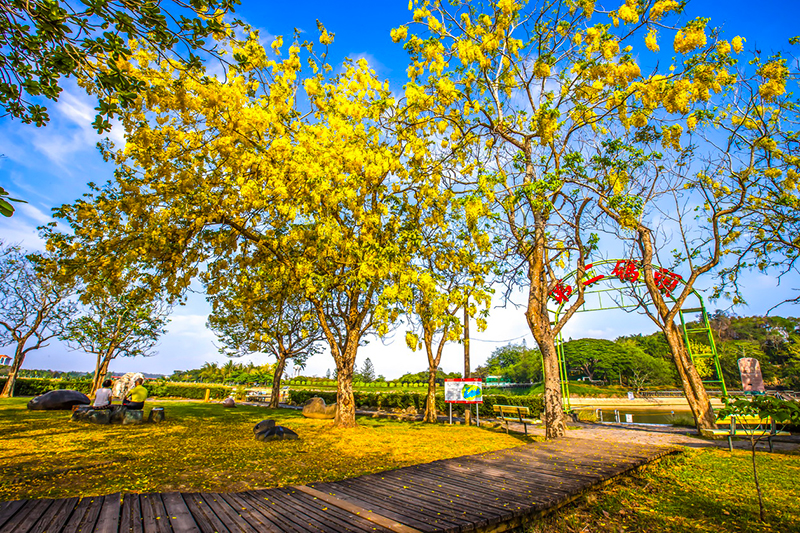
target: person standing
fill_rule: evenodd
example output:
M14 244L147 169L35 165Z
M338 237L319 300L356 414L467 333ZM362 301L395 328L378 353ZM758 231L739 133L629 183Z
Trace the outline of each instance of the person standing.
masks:
M147 399L148 393L147 389L143 387L143 378L138 378L135 382L134 388L129 391L123 401L123 405L128 409L136 410L143 409L145 400Z

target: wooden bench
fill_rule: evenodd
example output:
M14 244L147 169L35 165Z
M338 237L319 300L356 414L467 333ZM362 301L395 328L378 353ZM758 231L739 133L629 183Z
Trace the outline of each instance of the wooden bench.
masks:
M503 405L494 405L493 408L495 415L506 424L506 430L508 434L508 424L509 420L516 421L523 424L525 433L527 436L527 423L540 423L541 420L530 418L530 410L528 407Z
M246 392L246 400L249 401L265 402L269 402L271 398L271 391L266 391L252 390Z
M770 452L773 452L773 441L775 437L790 436L789 432L777 430L777 426L776 421L771 418L763 419L757 417L734 416L718 419L717 423L721 425L728 425L726 429L709 430L709 434L717 436L726 436L728 441L730 451L733 451L732 438L747 438L755 434L763 434L767 436Z

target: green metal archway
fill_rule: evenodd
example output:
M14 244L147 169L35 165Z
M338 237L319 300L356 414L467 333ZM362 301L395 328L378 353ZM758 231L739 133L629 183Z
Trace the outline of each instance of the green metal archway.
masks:
M591 301L586 301L576 312L585 312L618 309L633 309L648 305L649 295L644 281L641 262L625 259L613 259L594 262L586 265L583 281L585 297L591 295ZM714 374L702 383L717 384L721 387L723 394L727 394L719 359L703 298L694 289L690 294L696 298L697 305L680 309L679 314L686 348L694 365L707 360ZM563 277L549 295L559 306L554 310L550 310L556 322L573 294L578 272L576 269ZM655 283L664 296L676 301L673 294L678 287L685 284L681 276L657 265L653 265ZM564 409L570 411L568 375L563 348L563 339L559 332L556 343ZM699 315L698 325L688 320L687 315ZM608 284L616 281L616 285Z

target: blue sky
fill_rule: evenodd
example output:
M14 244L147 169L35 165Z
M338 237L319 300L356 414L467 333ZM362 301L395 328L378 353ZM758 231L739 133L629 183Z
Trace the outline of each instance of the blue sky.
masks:
M59 204L72 202L87 191L87 181L102 183L110 179L113 168L103 162L95 146L99 138L91 127L95 103L69 81L59 102L50 105L51 123L42 129L5 118L0 119L0 170L0 184L17 197L25 198L30 204L21 204L13 218L0 217L0 237L7 243L21 243L30 249L42 249L35 228L50 221L50 210ZM243 0L236 14L261 31L263 38L283 34L285 42L290 40L295 27L305 32L309 39L315 38L317 18L336 35L329 60L336 66L345 57L366 58L381 78L389 79L394 91L401 91L407 64L405 52L389 38L389 30L411 20L406 0L376 3L361 1L337 2L305 1L287 2ZM711 18L711 25L722 26L727 39L739 34L764 52L787 48L787 39L799 31L796 23L800 10L794 2L771 0L756 2L741 0L718 1L706 0L691 2L686 19L702 16ZM208 309L202 295L192 294L186 306L177 309L154 358L119 360L110 365L113 371L137 371L170 373L175 369L197 368L207 361L226 361L213 344L215 336L204 328ZM493 309L487 332L472 331L472 367L482 363L494 348L512 340L534 345L521 310L510 305ZM617 311L578 314L567 327L565 338L595 337L604 338L656 330L646 318ZM375 340L360 350L358 366L369 356L379 373L391 379L409 371L417 372L427 367L423 353L412 353L404 346L402 329L394 335L399 339ZM734 309L739 315L758 314L791 295L796 280L788 280L778 287L774 278L758 274L748 275L744 288L751 307ZM30 353L23 367L89 371L94 368L93 356L71 351L56 341L48 348ZM448 371L462 370L462 347L454 344L445 354L442 366ZM305 373L323 375L335 365L328 354L311 358ZM783 307L780 314L796 314L795 308ZM240 359L266 362L266 355ZM111 133L112 140L122 141L118 128ZM728 306L722 302L709 305L709 309ZM0 348L0 353L11 353L11 347Z

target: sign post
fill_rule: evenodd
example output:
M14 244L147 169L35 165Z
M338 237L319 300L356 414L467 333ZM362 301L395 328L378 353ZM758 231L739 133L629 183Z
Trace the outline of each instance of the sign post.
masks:
M478 426L480 425L478 404L482 404L482 387L483 383L481 379L449 379L445 381L445 402L449 404L450 418L450 424L452 424L452 405L455 403L466 404L470 410L472 404L476 404L476 421Z

